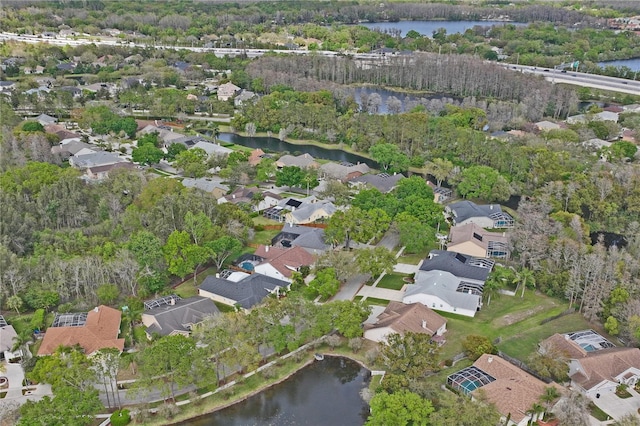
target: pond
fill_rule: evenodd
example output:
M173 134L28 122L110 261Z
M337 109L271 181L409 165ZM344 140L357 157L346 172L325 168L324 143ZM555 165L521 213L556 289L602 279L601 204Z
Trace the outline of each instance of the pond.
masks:
M244 401L217 412L181 423L185 426L218 426L273 425L348 426L363 425L369 414L369 405L360 397L360 392L369 385L370 372L355 362L345 358L333 357L326 357L321 361L317 361L301 370L285 381L266 390Z
M602 62L599 62L598 65L603 68L607 66L621 67L625 66L629 68L633 71L640 71L640 58L633 58L635 59L618 60Z
M367 86L354 88L354 99L363 111L367 110L367 101L363 100L363 96L367 100L374 94L380 95L380 101L376 113L379 114L386 114L391 113L388 102L390 97L395 97L399 101L398 110L392 112L408 112L416 106L433 99L441 99L448 98L460 100L460 98L449 95L429 93L407 93L399 92L379 87L373 87Z
M377 169L379 168L378 164L374 161L359 155L343 151L336 146L336 149L330 149L308 144L294 144L271 137L247 137L232 133L220 133L218 139L222 141L252 148L260 148L266 152L278 152L276 153L288 152L292 154L299 153L307 153L318 159L324 159L339 162L346 162L354 164L361 163L365 163L371 167Z
M445 29L447 34L464 33L466 30L471 29L475 26L489 27L490 26L501 26L509 24L520 26L527 25L526 23L522 23L499 21L401 21L397 22L386 22L364 23L357 24L375 30L380 30L384 32L386 30L396 29L401 31L400 36L404 37L411 29L425 36L431 37L435 31L441 28Z

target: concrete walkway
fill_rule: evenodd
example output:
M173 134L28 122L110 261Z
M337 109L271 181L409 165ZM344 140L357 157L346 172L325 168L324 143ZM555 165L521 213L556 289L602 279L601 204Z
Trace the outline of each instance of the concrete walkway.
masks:
M628 414L637 415L640 404L640 395L632 388L630 387L626 390L633 396L629 398L620 398L613 392L603 392L600 396L600 398L592 399L595 405L597 406L613 418L613 419L618 420L622 417Z
M364 286L357 295L362 296L363 300L368 297L387 300L392 301L403 301L404 291L394 290L369 286Z
M418 270L418 265L407 264L403 263L397 263L394 267L394 272L405 274L413 274L417 272Z
M25 377L23 369L19 363L7 363L4 375L9 381L9 386L6 396L1 401L15 401L21 405L29 400L36 401L47 395L52 395L51 386L47 384L39 384L28 388L33 390L28 391L23 395L22 391L23 387L22 383Z

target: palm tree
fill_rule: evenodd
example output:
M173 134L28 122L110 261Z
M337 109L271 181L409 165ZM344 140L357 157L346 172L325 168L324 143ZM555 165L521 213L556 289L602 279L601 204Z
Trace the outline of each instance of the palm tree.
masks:
M499 294L499 290L503 288L508 282L512 280L513 274L512 270L504 267L496 266L489 277L489 278L485 283L483 290L483 295L487 300L487 305L490 305L490 303L492 296L496 296Z
M541 419L543 414L545 413L545 408L541 405L537 403L534 403L531 408L527 410L527 414L531 415L528 425L534 425L538 419Z
M522 286L522 290L521 297L522 299L524 297L524 293L527 285L528 284L535 288L535 278L532 270L523 267L521 270L516 272L515 282L517 282Z
M545 393L540 396L539 400L544 403L545 411L549 411L552 402L560 396L558 391L557 388L549 386L545 388Z

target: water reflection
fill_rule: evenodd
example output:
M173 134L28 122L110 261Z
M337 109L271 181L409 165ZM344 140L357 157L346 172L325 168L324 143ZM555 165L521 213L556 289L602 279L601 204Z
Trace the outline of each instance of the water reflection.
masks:
M218 412L182 423L185 426L217 426L272 425L351 426L364 424L369 413L368 405L363 401L360 395L361 390L367 387L370 379L370 372L352 361L344 358L325 357L324 361L317 361L300 371L284 382L242 402Z

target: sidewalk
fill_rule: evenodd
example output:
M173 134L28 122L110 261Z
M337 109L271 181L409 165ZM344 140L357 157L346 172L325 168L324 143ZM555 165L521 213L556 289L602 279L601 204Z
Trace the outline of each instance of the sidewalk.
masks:
M382 299L392 301L397 301L401 302L403 299L404 291L381 288L376 287L372 286L364 286L357 295L362 296L363 300L369 297L378 299Z

